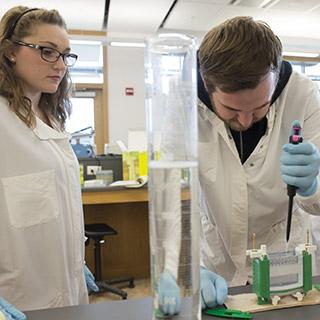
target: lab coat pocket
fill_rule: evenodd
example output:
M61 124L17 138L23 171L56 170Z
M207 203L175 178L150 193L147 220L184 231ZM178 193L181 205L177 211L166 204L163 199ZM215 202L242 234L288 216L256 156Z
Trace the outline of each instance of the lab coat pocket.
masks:
M198 143L199 163L199 174L200 180L201 180L208 183L213 182L215 182L217 177L217 155L218 151L216 147L217 143L204 143L200 142Z
M222 247L223 247L221 239L218 231L216 226L212 224L208 217L202 213L201 216L201 226L202 224L201 233L201 246L202 256L206 263L210 262L216 269L218 265L224 264L225 260L223 251Z
M58 216L58 205L54 170L42 172L12 177L4 178L1 179L4 189L7 206L11 225L17 228L23 228L48 222L54 219Z

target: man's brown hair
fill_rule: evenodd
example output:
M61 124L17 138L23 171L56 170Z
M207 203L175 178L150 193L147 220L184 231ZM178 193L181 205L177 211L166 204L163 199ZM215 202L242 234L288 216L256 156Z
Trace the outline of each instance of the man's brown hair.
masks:
M265 22L259 21L254 21L252 17L240 16L228 20L210 30L205 36L199 48L199 54L200 70L207 90L209 94L213 93L217 87L224 92L233 92L245 89L252 89L256 87L264 76L270 71L274 72L278 75L280 71L282 56L282 45L279 39Z

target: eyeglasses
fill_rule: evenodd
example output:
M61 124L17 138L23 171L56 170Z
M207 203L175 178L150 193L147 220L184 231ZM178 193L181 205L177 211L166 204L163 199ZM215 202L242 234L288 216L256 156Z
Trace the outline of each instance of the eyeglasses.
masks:
M27 47L38 50L40 50L41 54L41 58L45 61L51 63L57 62L60 57L61 55L62 57L65 65L69 67L72 67L75 63L78 57L76 54L70 53L62 53L57 50L53 48L28 43L21 41L12 41L14 44Z

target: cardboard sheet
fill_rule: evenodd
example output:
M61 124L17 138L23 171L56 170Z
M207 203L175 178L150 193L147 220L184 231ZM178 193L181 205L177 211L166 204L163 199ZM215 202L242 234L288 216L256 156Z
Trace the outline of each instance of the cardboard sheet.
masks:
M244 312L258 312L277 309L293 307L308 305L320 304L320 291L316 290L317 289L312 289L303 299L300 303L295 297L290 295L286 296L282 296L280 301L275 306L271 304L259 305L257 303L257 299L256 294L252 293L239 294L235 295L229 295L225 303L228 309L233 309L240 310Z

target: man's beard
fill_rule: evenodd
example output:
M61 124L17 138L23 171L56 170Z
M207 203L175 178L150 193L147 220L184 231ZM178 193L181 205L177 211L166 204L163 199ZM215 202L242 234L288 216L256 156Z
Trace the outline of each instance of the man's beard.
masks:
M213 103L212 104L213 112L216 114L219 119L223 121L226 126L235 131L240 132L248 130L250 128L257 122L264 118L268 112L262 117L261 118L253 117L252 121L249 126L245 127L240 124L236 117L235 117L232 119L227 120L222 118L217 111Z
M253 126L253 124L260 120L262 120L255 117L252 120L252 121L249 126L245 127L240 124L236 118L229 120L225 120L220 118L219 115L217 116L231 129L239 132L248 130L249 128Z

